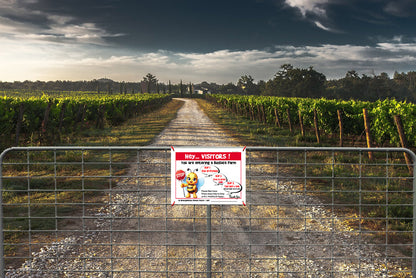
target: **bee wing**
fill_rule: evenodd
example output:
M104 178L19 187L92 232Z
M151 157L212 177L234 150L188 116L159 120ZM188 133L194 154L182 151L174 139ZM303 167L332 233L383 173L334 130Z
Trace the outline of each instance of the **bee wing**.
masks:
M205 177L200 177L198 180L197 184L196 184L198 192L199 190L202 186L203 186L205 181L204 178Z

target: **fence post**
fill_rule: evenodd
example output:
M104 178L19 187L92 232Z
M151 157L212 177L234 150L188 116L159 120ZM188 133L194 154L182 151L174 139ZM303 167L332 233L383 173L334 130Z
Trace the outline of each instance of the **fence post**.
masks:
M65 111L66 107L66 102L63 102L61 108L59 119L58 134L60 135L62 129L64 116Z
M281 127L281 126L278 113L277 108L274 108L275 118L275 126L277 125L280 129Z
M21 103L19 108L19 112L17 121L16 126L15 141L15 145L18 146L19 144L19 139L21 127L22 121L23 119L24 107L23 103Z
M254 116L257 121L261 122L261 114L260 107L258 104L253 111L257 111L255 113L257 112L257 115Z
M401 117L400 115L395 115L394 117L394 121L396 125L400 139L400 142L403 148L408 148L408 145L407 140L405 135L403 126L402 122ZM404 153L404 155L408 169L409 169L409 173L412 173L412 165L411 160L408 154L406 153Z
M53 103L52 100L49 100L47 107L44 114L44 118L41 124L41 140L42 142L45 138L47 134L47 127L48 125L51 107Z
M288 119L288 123L290 132L291 132L293 131L292 126L290 114L289 108L286 109Z
M339 126L340 138L339 136L340 142L339 146L342 147L343 145L343 130L342 115L342 111L338 109L337 111Z
M317 143L320 144L320 135L318 121L318 117L316 109L313 110L314 114L314 122L315 132L317 140Z
M301 131L302 136L305 136L305 134L303 122L302 115L300 110L298 110L299 118L299 120Z
M370 129L370 121L368 115L367 109L365 108L363 108L363 113L365 129L367 145L368 148L371 148L372 146L372 139ZM372 160L374 159L373 152L369 151L368 154L370 160Z

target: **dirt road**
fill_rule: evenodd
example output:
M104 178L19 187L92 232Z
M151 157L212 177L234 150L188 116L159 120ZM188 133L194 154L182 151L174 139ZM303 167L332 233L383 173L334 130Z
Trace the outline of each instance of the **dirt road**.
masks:
M80 277L82 272L83 277L149 277L206 277L207 265L206 249L208 244L212 246L211 277L393 277L388 272L392 270L399 271L399 266L389 262L374 244L367 244L367 240L361 233L351 231L317 199L306 194L297 194L297 184L287 179L281 181L274 178L258 180L253 178L250 182L250 191L247 196L248 206L213 206L212 211L212 242L207 244L206 210L200 206L171 206L169 200L169 154L165 151L144 151L132 166L128 178L121 180L110 195L110 203L104 203L100 209L90 212L93 223L82 233L45 247L20 269L10 272L7 277L73 277ZM177 116L161 134L155 138L151 146L239 146L238 142L230 138L201 111L195 101L187 99ZM275 165L254 165L248 170L251 177L275 176ZM265 194L261 192L271 188L275 188L273 193Z
M185 146L183 145L192 146L239 146L238 142L227 136L223 130L222 130L203 113L196 102L190 99L181 99L186 102L178 112L177 116L160 135L156 137L152 145L159 146Z

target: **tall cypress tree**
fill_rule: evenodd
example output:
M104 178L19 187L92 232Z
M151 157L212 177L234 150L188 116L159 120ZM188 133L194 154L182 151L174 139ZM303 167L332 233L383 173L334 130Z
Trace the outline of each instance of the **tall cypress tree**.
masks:
M192 84L190 81L189 86L189 91L191 98L193 93L192 90L193 92L192 88Z

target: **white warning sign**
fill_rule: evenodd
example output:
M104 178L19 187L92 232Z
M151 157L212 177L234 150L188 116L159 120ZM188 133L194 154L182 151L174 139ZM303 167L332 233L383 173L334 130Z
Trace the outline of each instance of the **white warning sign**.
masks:
M218 148L186 147L172 147L171 156L171 204L202 204L245 205L246 201L246 188L245 147L224 147Z

